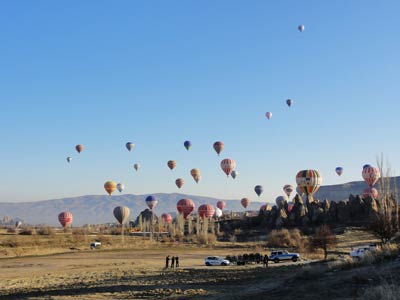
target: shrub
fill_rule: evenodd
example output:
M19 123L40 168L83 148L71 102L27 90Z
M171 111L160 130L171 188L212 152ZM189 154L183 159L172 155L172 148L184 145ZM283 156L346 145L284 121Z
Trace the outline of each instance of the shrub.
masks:
M308 239L302 235L300 231L297 229L290 230L286 229L282 229L280 230L272 230L267 239L268 241L267 243L269 247L278 248L283 248L281 247L290 248L297 248L298 250L302 250L306 247L308 243Z
M37 229L36 228L36 233L39 235L45 235L50 236L55 235L54 229L53 229L50 227L41 227Z
M22 235L32 235L36 234L36 232L34 228L30 227L26 227L22 228L22 229L19 234Z
M15 233L18 231L14 228L11 227L7 228L7 233Z

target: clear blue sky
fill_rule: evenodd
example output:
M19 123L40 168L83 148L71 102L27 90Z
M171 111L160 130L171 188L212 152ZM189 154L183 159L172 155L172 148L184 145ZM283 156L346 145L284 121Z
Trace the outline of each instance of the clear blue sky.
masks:
M0 201L32 201L90 194L104 194L103 182L113 180L126 183L126 193L180 192L231 199L246 197L256 200L254 186L261 183L266 191L259 200L273 202L287 183L295 184L296 171L310 168L319 170L324 179L322 184L335 184L361 179L362 164L375 162L377 154L384 153L395 170L400 170L398 120L400 113L400 34L399 1L165 1L3 1L0 5L0 117L1 135L0 162ZM228 180L220 169L219 160L228 157L236 160L239 177ZM189 174L190 168L201 168L202 180L197 186ZM225 149L219 158L211 147L216 140L225 141ZM177 168L171 172L165 164L170 158L177 161ZM180 191L173 181L181 176L187 182ZM85 151L79 155L73 149L78 142L86 146ZM127 141L135 142L136 148L130 153L124 148ZM193 141L193 148L187 152L182 145L186 139ZM334 171L336 166L344 166L344 174L339 178ZM295 101L290 109L284 104L288 97ZM132 169L137 161L143 166L138 173ZM272 120L265 119L265 111L273 111ZM298 32L297 25L305 24L304 33ZM72 164L67 164L66 156L73 156Z

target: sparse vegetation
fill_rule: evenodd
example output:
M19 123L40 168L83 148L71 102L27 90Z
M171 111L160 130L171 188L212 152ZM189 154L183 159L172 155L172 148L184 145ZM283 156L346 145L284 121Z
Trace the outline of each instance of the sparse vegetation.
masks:
M307 237L302 235L298 229L287 230L289 229L281 229L279 230L272 230L270 234L268 235L267 239L267 243L268 247L277 248L294 248L301 251L307 248L308 241Z
M335 235L333 234L328 225L324 224L317 228L315 234L311 239L310 246L313 251L315 247L317 249L322 249L324 252L324 258L326 261L328 254L328 250L332 248L337 244L337 240Z

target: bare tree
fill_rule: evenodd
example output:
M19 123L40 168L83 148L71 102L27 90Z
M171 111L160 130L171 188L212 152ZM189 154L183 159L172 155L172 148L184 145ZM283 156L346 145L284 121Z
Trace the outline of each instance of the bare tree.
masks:
M316 231L315 235L311 238L311 241L310 246L314 248L321 249L324 251L324 259L327 260L328 250L332 248L337 244L337 240L336 237L331 231L328 225L324 224L317 228Z
M377 158L377 164L381 174L381 178L379 180L379 186L378 190L379 194L379 199L377 203L377 211L371 218L369 226L370 231L380 239L383 244L387 243L394 237L395 237L400 228L399 223L399 211L398 194L396 182L396 178L391 176L391 167L387 161L385 166L383 155Z

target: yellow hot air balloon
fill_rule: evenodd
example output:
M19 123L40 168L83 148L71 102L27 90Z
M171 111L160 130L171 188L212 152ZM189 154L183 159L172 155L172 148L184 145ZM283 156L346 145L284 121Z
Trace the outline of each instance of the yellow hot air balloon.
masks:
M106 183L105 181L104 187L107 193L110 195L117 189L117 183L113 181L107 181Z
M192 169L191 172L192 177L193 177L196 182L197 184L201 178L201 174L199 169Z

